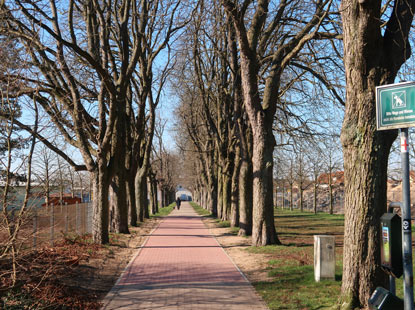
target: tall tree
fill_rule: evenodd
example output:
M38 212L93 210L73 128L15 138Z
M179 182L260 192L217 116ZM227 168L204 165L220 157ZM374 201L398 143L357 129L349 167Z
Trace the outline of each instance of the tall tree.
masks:
M331 1L319 1L313 2L313 10L307 10L307 6L294 1L280 1L277 5L275 11L269 12L270 0L250 1L241 1L221 0L236 29L240 53L243 96L253 134L253 198L254 202L252 244L257 246L275 243L279 243L274 225L273 206L273 151L276 144L272 128L275 114L281 101L278 95L281 91L282 75L289 64L299 53L306 43L316 37L317 32L327 13ZM260 92L260 77L265 79L265 87ZM261 76L261 68L268 73L265 77ZM292 23L285 23L289 19L296 21Z
M167 46L172 35L181 29L175 22L181 23L190 16L179 15L181 1L139 1L104 2L88 1L79 3L74 0L64 4L52 1L27 1L23 3L19 1L2 2L0 7L1 27L0 32L19 40L31 58L32 71L21 77L28 87L19 94L34 96L68 143L77 148L81 153L85 166L75 164L67 154L60 155L78 169L86 169L94 175L94 215L93 236L95 241L104 243L108 242L109 210L108 198L110 181L113 181L116 230L120 232L128 232L128 218L126 180L126 169L131 168L127 160L136 157L137 153L127 156L127 131L133 127L133 136L142 138L138 144L146 140L151 146L151 135L141 134L147 129L143 125L127 127L131 120L136 120L132 112L132 100L136 99L144 105L148 104L152 115L160 97L160 90L153 97L153 66L156 56ZM132 98L131 92L134 76L139 81L136 85L137 97ZM164 82L165 69L160 80L160 89ZM42 141L52 148L51 144L42 137ZM148 128L151 134L151 116ZM62 153L58 148L54 147L54 151ZM136 175L136 168L132 173ZM130 194L128 201L132 201Z
M397 135L397 131L376 131L375 110L375 86L393 83L400 68L411 54L408 36L411 27L415 6L415 1L396 0L388 3L394 6L382 7L382 0L365 0L361 1L343 0L341 4L341 15L343 23L344 61L346 76L346 110L342 128L341 141L343 146L345 179L345 227L342 294L342 309L353 309L357 307L367 306L368 300L376 286L382 284L385 277L380 269L380 251L379 218L386 208L387 164L391 145Z
M138 60L141 35L138 30L139 14L140 9L134 2L124 1L115 3L88 1L79 5L73 0L64 5L53 0L46 3L40 3L36 1L27 1L23 3L18 1L3 2L0 7L2 20L1 32L19 39L25 50L31 57L32 75L22 76L22 80L26 82L27 88L21 91L21 95L29 95L34 97L42 107L68 143L79 149L85 163L85 168L94 175L93 231L94 241L105 243L109 241L108 228L109 220L108 191L110 182L122 161L117 158L123 154L122 147L123 122L126 106L126 94ZM65 154L66 159L78 168L83 168L76 164ZM67 14L61 14L65 9Z

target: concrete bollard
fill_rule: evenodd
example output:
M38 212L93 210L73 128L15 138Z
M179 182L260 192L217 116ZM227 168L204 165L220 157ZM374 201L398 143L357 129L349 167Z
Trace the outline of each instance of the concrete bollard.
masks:
M315 281L318 282L323 279L327 279L334 280L335 278L335 237L328 235L314 235L314 269Z

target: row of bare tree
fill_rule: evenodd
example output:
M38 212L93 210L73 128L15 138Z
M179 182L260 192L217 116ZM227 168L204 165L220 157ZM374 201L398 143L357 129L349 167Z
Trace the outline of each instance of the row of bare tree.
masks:
M316 214L318 210L327 209L328 213L333 214L335 211L335 196L340 189L342 196L344 183L343 172L343 167L339 143L339 137L324 136L324 141L317 143L318 137L309 136L307 140L309 147L304 147L304 143L299 147L292 146L287 150L279 150L275 152L275 178L274 183L275 189L274 203L280 207L289 207L292 211L294 202L302 212L306 203ZM340 204L335 212L343 211L342 205ZM324 206L320 205L323 201Z
M192 182L197 199L220 218L230 220L233 226L240 224L242 233L252 233L253 246L279 243L273 219L273 199L274 149L288 144L286 135L301 135L317 129L320 101L329 100L345 105L345 115L341 134L345 171L345 229L342 307L348 309L365 305L374 287L386 280L380 271L379 218L386 206L386 183L388 156L396 131L377 132L375 124L375 86L393 82L401 67L411 54L408 38L413 18L415 1L346 0L282 1L256 0L200 0L196 3L177 0L133 1L57 0L2 0L0 4L0 38L6 42L1 52L13 69L1 72L2 108L0 112L10 130L16 126L30 133L33 147L36 138L56 152L77 170L88 170L92 176L94 204L93 235L95 242L107 243L110 224L115 231L127 233L129 223L133 225L147 216L147 179L157 180L157 172L149 170L157 107L168 75L172 74L180 105L177 114L181 122L180 144L196 161L184 161L196 174ZM70 146L65 152L48 138L49 131L39 129L40 116L47 116L48 122ZM31 107L33 121L29 124L21 108L23 103ZM160 157L160 169L166 172L168 159ZM339 86L346 78L346 102ZM13 140L9 137L5 151L13 148Z
M198 12L190 24L184 40L182 55L175 79L177 92L181 105L177 113L183 126L181 135L182 147L193 160L193 169L197 171L192 182L197 200L214 214L234 225L240 225L242 234L250 233L252 219L252 245L262 245L279 243L274 224L273 205L273 149L286 145L288 132L302 133L314 126L301 118L329 94L332 102L336 100L345 107L341 136L344 160L345 190L345 228L342 293L339 304L343 310L367 306L368 300L376 285L385 285L385 276L380 269L379 218L386 209L387 164L391 146L397 135L396 131L376 132L375 86L394 83L402 66L411 55L409 35L413 20L415 1L390 1L287 1L215 0L199 2ZM345 79L345 93L337 87ZM308 108L301 104L308 97Z
M289 97L293 89L306 83L305 68L317 76L319 68L311 65L312 48L305 46L324 37L334 39L338 34L332 26L333 33L319 33L320 27L329 23L331 1L317 1L315 6L289 1L282 1L275 7L269 10L270 2L200 1L197 13L182 37L182 53L175 71L175 89L180 101L180 106L176 113L182 125L180 139L189 157L197 158L193 168L197 176L192 183L197 201L223 220L229 220L232 226L240 226L241 235L252 234L252 244L256 246L279 243L274 224L273 209L273 152L277 143L274 128L281 133L289 131L312 132L306 118L302 116L304 105L301 99L296 100ZM340 97L332 86L332 95ZM300 96L306 97L305 90Z
M2 75L2 91L8 89L3 101L2 118L25 130L64 159L76 170L87 170L92 177L93 199L93 238L96 242L105 243L109 241L109 227L117 232L128 233L128 224L135 225L148 216L147 191L148 178L153 182L151 198L155 196L156 173L150 169L150 164L156 120L156 111L167 76L171 69L172 61L169 45L187 22L191 12L181 1L83 1L72 0L64 3L53 1L1 1L0 6L0 35L2 40L11 43L2 52L14 58L12 65L16 68ZM20 110L24 103L27 115L32 111L40 112L45 121L43 130L33 126L33 116L24 118L12 117L8 110ZM52 127L68 145L64 150L51 141L48 127ZM167 190L168 180L163 178ZM158 167L167 166L163 161Z

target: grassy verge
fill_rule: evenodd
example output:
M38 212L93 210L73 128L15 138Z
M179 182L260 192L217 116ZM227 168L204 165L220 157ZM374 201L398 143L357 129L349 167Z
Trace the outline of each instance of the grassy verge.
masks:
M199 215L206 216L211 216L211 212L203 208L194 202L192 201L191 200L190 204L193 208Z
M249 248L245 251L255 254L267 254L268 260L268 265L267 269L268 277L266 281L252 283L271 310L328 309L335 305L340 294L342 271L344 216L321 213L316 214L309 212L305 212L275 209L275 223L278 235L282 245L277 245ZM314 282L314 236L323 234L334 235L336 244L336 273L334 281L328 281ZM208 211L191 202L192 206L199 215L211 215ZM229 223L217 220L218 227L229 227Z
M342 255L344 220L343 215L331 215L320 213L316 215L312 213L277 209L276 213L275 222L279 238L283 245L258 247L246 249L252 253L264 253L269 255L268 268L267 266L269 281L252 283L271 309L284 309L288 310L307 309L327 309L336 303L340 292L342 268ZM313 252L313 235L324 234L336 235L336 281L324 281L316 283L314 279Z
M151 217L160 217L169 215L173 210L175 206L175 202L174 202L169 205L163 208L160 208L158 212L156 214L152 215L149 216Z
M218 227L220 227L224 228L229 227L231 231L229 232L232 234L237 235L239 231L239 227L230 227L230 222L228 221L222 221L219 219L215 219L215 223L216 222ZM207 217L212 217L212 216L211 212L203 208L194 202L190 202L190 203L193 208L199 215Z

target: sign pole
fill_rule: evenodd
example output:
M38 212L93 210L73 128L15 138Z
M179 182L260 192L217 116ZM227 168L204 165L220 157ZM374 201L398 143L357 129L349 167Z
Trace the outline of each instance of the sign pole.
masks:
M414 299L413 288L413 278L412 255L411 219L410 198L409 169L408 137L408 128L400 129L401 153L402 186L402 199L403 203L402 214L403 221L402 222L403 258L404 293L404 310L413 310Z

